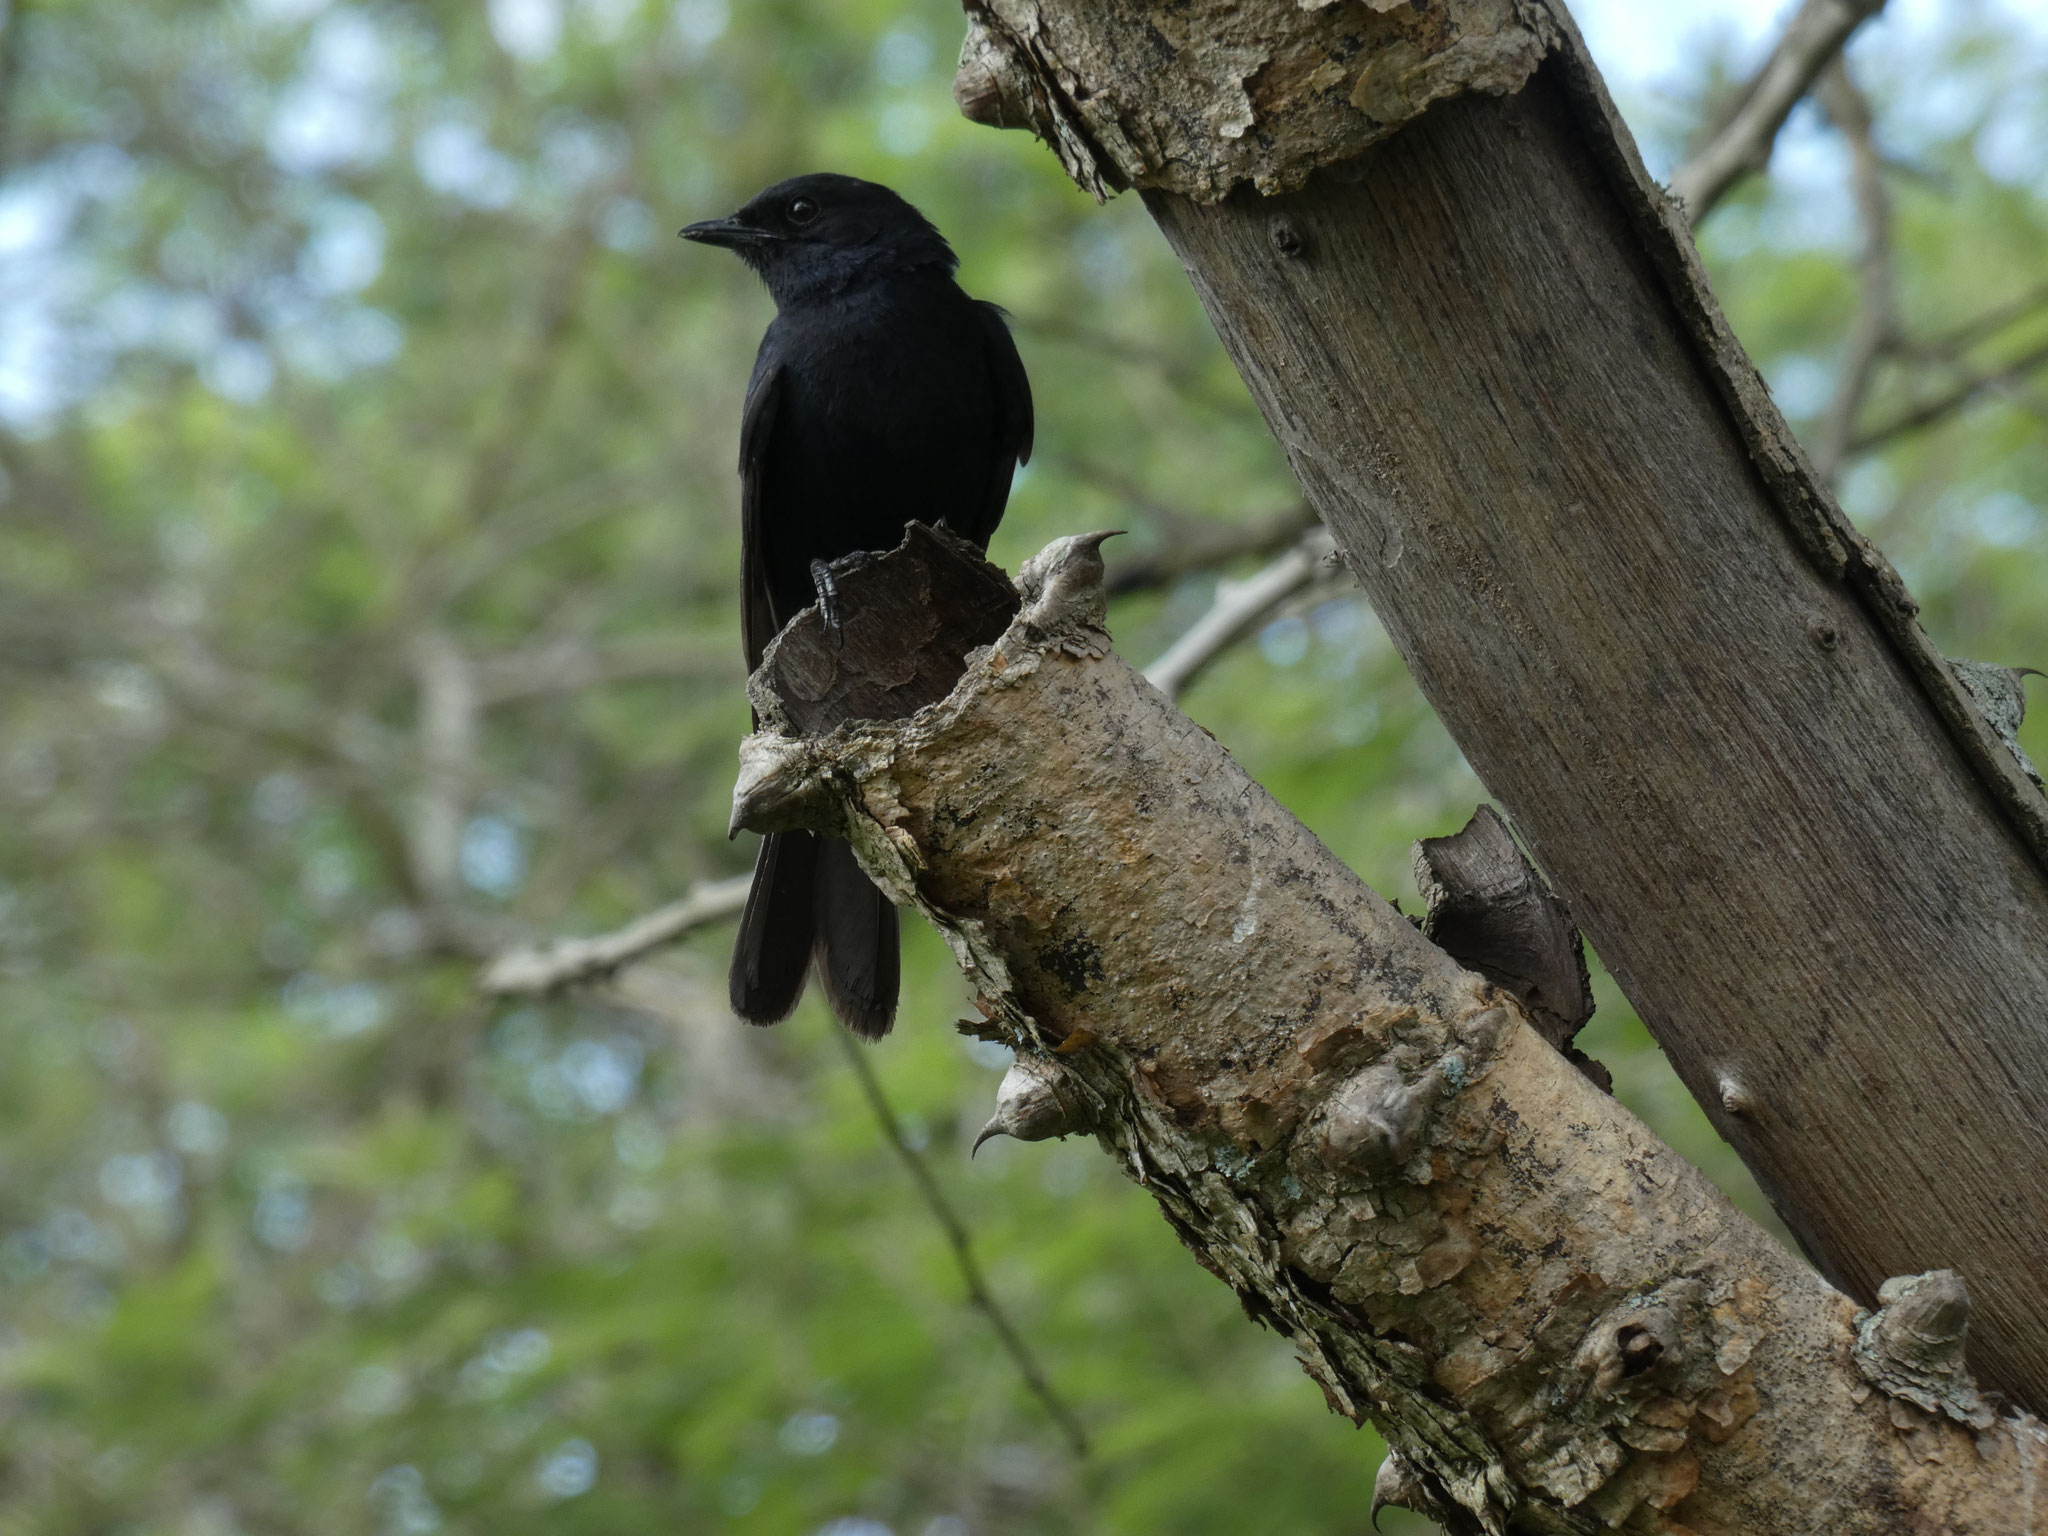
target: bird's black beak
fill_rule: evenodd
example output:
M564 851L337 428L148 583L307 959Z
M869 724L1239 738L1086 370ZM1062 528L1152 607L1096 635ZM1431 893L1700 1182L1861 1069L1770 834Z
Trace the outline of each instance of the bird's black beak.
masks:
M693 223L679 231L680 237L699 243L735 249L766 244L781 238L769 231L744 222L735 216Z

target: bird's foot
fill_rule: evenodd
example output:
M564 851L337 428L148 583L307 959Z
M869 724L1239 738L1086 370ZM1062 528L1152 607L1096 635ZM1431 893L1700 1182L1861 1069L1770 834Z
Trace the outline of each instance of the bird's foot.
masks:
M836 646L843 646L844 634L836 581L827 562L815 558L810 564L810 572L825 625Z

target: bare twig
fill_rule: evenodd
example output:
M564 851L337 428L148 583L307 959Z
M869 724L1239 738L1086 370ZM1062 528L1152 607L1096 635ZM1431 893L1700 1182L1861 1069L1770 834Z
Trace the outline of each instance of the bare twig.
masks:
M1115 562L1108 573L1104 588L1112 598L1168 586L1188 576L1252 557L1269 558L1288 548L1316 525L1313 509L1302 503L1252 521L1221 524L1184 519L1171 531L1173 536L1151 552Z
M2048 282L2036 286L2007 302L1994 306L1949 330L1919 341L1901 342L1898 349L1904 354L1920 360L1952 361L1964 352L2011 326L2035 317L2048 307Z
M1858 436L1848 444L1848 454L1859 454L1882 446L1902 436L1933 426L1983 395L2023 381L2025 377L2048 363L2048 342L2029 349L1999 368L1967 374L1955 387Z
M1243 582L1221 581L1212 607L1145 671L1146 679L1170 699L1176 698L1192 679L1282 603L1308 586L1335 545L1320 527L1297 541L1293 547Z
M903 1162L935 1220L948 1240L972 1305L988 1319L1027 1386L1053 1420L1077 1458L1086 1458L1089 1448L1085 1432L1073 1410L1056 1394L1025 1340L989 1290L967 1230L921 1155L908 1141L862 1048L845 1030L832 1029L885 1136Z
M699 885L688 895L640 917L614 931L591 938L559 938L545 944L519 947L499 953L479 972L478 990L493 996L535 996L606 976L703 926L736 915L744 905L752 875L743 875Z
M657 679L701 679L738 680L741 670L739 645L693 636L646 636L605 643L570 640L549 642L475 659L476 691L482 705L493 706L524 701L540 696L629 681Z
M1793 108L1861 23L1882 8L1883 0L1805 0L1768 59L1742 90L1731 113L1716 133L1673 174L1669 190L1684 203L1690 221L1697 225L1743 174L1767 166L1777 134Z
M1197 403L1229 415L1249 415L1253 404L1241 386L1218 389L1216 376L1203 357L1181 356L1157 345L1156 340L1135 334L1116 334L1080 323L1063 314L1012 313L1012 327L1024 337L1092 352L1117 365L1147 368L1172 387L1179 401Z
M558 358L576 329L584 280L594 242L587 221L578 220L560 244L541 283L530 328L508 348L503 389L482 424L476 449L450 506L444 530L410 573L396 608L394 628L403 633L433 621L465 583L477 559L478 545L489 547L499 520L506 517L505 496L530 448L549 393L560 374ZM614 503L596 495L583 502L580 513L585 520L605 515ZM519 534L517 514L510 518Z
M1854 83L1842 58L1837 54L1822 73L1819 89L1821 102L1852 148L1852 187L1862 228L1862 244L1858 256L1859 303L1834 395L1817 433L1811 454L1816 471L1825 480L1833 480L1846 454L1855 424L1882 357L1894 344L1899 332L1892 244L1892 205L1884 177L1884 166L1875 144L1873 116L1868 101Z

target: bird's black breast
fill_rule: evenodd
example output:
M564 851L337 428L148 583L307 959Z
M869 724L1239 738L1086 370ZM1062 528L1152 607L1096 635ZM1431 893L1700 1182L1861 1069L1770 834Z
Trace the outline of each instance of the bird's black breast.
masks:
M948 277L933 273L876 284L833 302L783 312L765 335L757 376L780 370L773 426L748 473L756 475L751 528L777 627L814 599L810 562L894 547L908 520L946 521L953 530L984 544L994 530L1019 450L1002 368L1017 364L998 315L965 295Z

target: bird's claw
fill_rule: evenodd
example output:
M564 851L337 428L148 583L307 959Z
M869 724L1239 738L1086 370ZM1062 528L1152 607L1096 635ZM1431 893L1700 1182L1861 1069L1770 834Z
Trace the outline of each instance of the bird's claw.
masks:
M810 572L826 629L832 637L836 648L844 646L844 633L837 586L829 564L821 559L813 559L810 563Z

